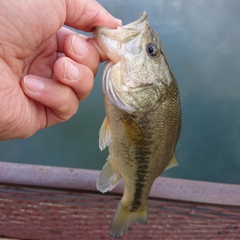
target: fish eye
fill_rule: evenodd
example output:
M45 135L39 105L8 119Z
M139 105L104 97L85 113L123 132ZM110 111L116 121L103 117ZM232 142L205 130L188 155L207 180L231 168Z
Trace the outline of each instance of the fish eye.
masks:
M159 50L155 44L153 43L149 43L147 46L147 51L148 55L149 55L153 57L157 56L159 52Z

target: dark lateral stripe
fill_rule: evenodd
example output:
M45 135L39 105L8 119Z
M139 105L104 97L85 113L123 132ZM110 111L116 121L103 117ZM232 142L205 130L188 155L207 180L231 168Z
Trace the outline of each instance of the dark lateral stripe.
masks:
M130 211L136 211L141 204L142 195L142 191L145 186L145 177L148 172L149 162L149 156L151 152L150 152L148 147L150 143L146 141L142 146L138 146L136 149L135 158L136 164L138 165L136 174L137 176L135 183L135 188L134 199Z

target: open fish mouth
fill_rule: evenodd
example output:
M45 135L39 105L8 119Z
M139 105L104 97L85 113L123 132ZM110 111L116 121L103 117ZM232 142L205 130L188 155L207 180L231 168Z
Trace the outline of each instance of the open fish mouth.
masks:
M144 13L141 13L140 18L135 21L121 27L117 27L120 29L132 29L136 30L137 29L141 30L144 26L144 22L147 20L147 16L148 17L146 12L142 12Z
M121 58L121 52L123 44L127 47L126 48L131 49L132 45L131 46L127 46L127 43L136 38L137 38L137 36L141 37L141 33L143 33L149 26L147 14L146 12L143 12L138 20L123 26L117 27L117 29L110 29L106 27L98 27L94 28L93 33L94 38L95 38L97 43L100 47L106 54L110 60L114 63L117 63ZM135 41L134 44L136 46L139 44Z
M96 37L101 34L109 38L114 39L121 39L121 36L119 36L120 32L123 31L136 31L138 32L142 30L146 24L147 20L148 17L146 12L141 13L141 14L139 19L126 25L116 27L118 28L116 29L112 29L105 27L98 27L94 28L93 32L93 36Z

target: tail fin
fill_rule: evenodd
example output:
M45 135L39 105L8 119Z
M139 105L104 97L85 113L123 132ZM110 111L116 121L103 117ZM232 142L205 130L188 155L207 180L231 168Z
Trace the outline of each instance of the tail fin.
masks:
M110 236L113 238L119 238L123 236L128 230L129 227L132 223L137 222L145 224L147 223L147 205L145 208L137 209L136 211L132 212L129 211L128 207L123 206L122 202L120 201L116 212L111 224L110 229Z

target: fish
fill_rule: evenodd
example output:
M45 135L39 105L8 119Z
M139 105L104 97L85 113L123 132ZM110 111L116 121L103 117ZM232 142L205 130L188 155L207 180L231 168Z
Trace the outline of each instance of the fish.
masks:
M93 36L97 44L109 59L105 65L102 77L102 88L104 95L104 102L106 115L99 132L99 146L101 150L108 147L109 155L97 180L96 186L99 191L103 193L110 191L123 179L124 185L124 191L110 226L109 234L113 238L120 238L127 232L130 225L135 222L147 223L148 207L148 196L155 179L165 170L178 165L175 153L175 148L180 135L181 127L181 111L179 91L177 83L164 53L159 36L149 23L147 13L143 12L138 20L113 30L103 26L97 27L93 30Z

